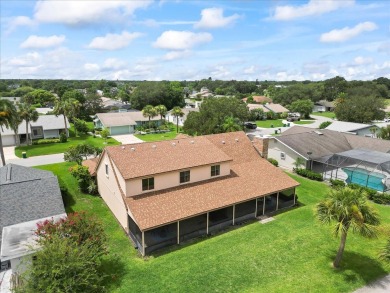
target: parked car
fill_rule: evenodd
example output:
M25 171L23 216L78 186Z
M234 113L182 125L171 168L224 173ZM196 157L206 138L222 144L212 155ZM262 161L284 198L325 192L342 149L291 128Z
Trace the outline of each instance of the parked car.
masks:
M300 121L300 117L295 116L291 116L287 118L288 123L289 122Z
M244 125L247 129L256 129L257 127L256 123L252 122L245 122Z

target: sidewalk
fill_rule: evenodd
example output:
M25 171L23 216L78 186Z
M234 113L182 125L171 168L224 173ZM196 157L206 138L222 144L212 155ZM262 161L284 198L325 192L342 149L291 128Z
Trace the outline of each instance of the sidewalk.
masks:
M384 277L377 280L370 284L355 291L354 293L385 293L390 292L390 275L388 275Z

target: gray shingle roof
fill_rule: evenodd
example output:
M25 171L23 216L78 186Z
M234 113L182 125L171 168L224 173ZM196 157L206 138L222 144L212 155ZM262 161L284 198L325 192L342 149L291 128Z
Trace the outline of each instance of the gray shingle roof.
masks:
M372 127L373 125L368 124L356 123L341 121L333 121L330 125L325 128L328 130L330 130L342 132L351 132L355 131Z
M12 164L9 164L0 168L0 242L1 239L3 227L42 218L48 217L65 213L65 210L60 191L57 178L50 172Z
M387 153L390 152L390 141L367 137L364 137L340 132L324 129L317 130L306 127L295 126L284 132L283 132L281 136L274 138L287 145L303 156L307 157L307 152L312 152L311 158L317 158L354 149L363 148L370 150Z
M123 126L130 125L137 125L136 121L146 121L150 120L146 117L144 117L141 111L135 111L133 112L127 112L105 113L100 113L96 114L97 117L103 125L105 127ZM155 121L160 120L160 116L159 115L155 116L157 117L151 118L151 121Z

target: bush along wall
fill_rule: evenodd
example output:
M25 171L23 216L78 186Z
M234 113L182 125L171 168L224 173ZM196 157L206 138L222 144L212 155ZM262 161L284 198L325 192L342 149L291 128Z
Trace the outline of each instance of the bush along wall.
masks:
M322 174L317 173L310 170L299 168L294 168L294 172L303 177L305 177L309 179L319 181L323 181L323 177Z
M379 204L390 205L390 194L388 193L383 193L377 192L377 191L370 188L366 187L353 183L349 184L347 186L353 189L360 189L361 191L366 193L368 198L369 199Z

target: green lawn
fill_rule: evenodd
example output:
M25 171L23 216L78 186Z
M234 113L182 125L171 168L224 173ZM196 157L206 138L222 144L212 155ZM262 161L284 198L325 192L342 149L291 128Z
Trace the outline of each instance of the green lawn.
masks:
M329 118L334 118L336 117L334 112L313 112L312 115L321 116Z
M159 141L163 140L167 140L174 139L177 135L176 130L165 133L147 134L142 135L140 134L135 134L136 137L146 142Z
M294 124L301 125L307 124L311 124L315 122L313 121L304 121L300 120L302 121L294 121Z
M113 145L119 145L119 142L112 138L107 139L107 144L104 144L104 140L98 137L94 137L90 135L81 135L78 137L70 137L66 143L56 143L37 145L24 146L20 146L15 148L15 155L22 158L22 152L27 152L27 156L30 157L34 156L54 154L61 153L65 152L70 146L74 146L82 143L86 143L90 145L101 147Z
M266 120L256 121L257 126L263 128L281 127L283 127L283 123L281 119L276 119L278 120Z
M336 270L332 268L331 263L338 247L339 240L332 237L330 227L321 226L314 218L314 208L316 203L321 200L328 189L327 185L291 175L302 184L297 191L299 197L300 207L288 210L275 216L275 220L263 225L257 222L231 228L229 232L197 240L143 259L137 253L112 214L100 198L86 195L79 192L75 180L68 171L72 163L62 163L38 167L52 171L65 182L72 196L67 199L67 212L85 210L96 215L102 220L106 232L109 236L109 249L115 260L107 263L107 271L114 275L108 287L109 292L350 292L390 272L377 258L378 248L386 244L383 234L378 239L368 240L349 233L341 269ZM376 205L380 213L383 223L390 227L390 207Z

